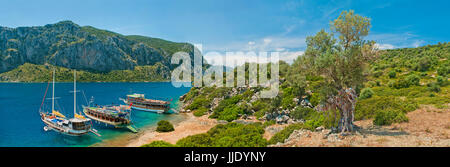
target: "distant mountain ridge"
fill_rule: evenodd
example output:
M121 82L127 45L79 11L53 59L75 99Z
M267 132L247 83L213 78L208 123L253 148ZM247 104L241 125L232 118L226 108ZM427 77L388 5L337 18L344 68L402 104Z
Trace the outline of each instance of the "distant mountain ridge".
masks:
M192 44L186 43L177 43L155 38L133 35L128 36L105 30L101 30L90 26L80 26L70 21L62 21L55 24L49 24L44 26L22 27L14 28L0 27L0 60L0 73L10 71L26 63L38 65L52 65L72 69L82 70L95 73L107 73L116 70L133 70L137 66L151 66L158 65L158 68L172 70L177 66L170 63L170 59L173 53L180 51L186 52L192 57L197 50ZM163 77L168 79L168 74Z

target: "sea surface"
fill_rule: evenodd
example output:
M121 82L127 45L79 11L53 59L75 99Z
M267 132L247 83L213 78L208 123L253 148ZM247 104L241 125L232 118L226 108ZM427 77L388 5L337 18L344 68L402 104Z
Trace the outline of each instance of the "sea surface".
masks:
M125 129L117 129L111 126L107 126L93 122L93 126L103 136L99 137L91 133L80 137L75 137L63 135L52 131L43 131L44 123L40 120L39 111L46 89L48 83L0 83L0 146L5 147L65 147L88 146L100 143L106 140L113 140L119 136L133 133ZM170 82L148 82L146 83L77 83L77 88L80 92L77 93L77 111L82 112L82 105L87 106L91 98L94 97L94 104L102 105L115 104L125 104L118 98L125 98L126 95L132 93L142 93L148 98L152 98L166 100L172 99L171 107L178 110L177 106L179 97L188 92L190 88L186 87L175 88ZM56 101L55 108L59 110L67 117L73 117L73 92L73 83L55 83L55 97L59 97ZM156 126L157 122L162 119L169 120L179 117L178 114L162 114L133 110L131 116L134 126L140 130L150 126ZM45 99L43 107L48 111L51 111L51 99ZM50 83L46 97L51 98L52 92L52 85Z

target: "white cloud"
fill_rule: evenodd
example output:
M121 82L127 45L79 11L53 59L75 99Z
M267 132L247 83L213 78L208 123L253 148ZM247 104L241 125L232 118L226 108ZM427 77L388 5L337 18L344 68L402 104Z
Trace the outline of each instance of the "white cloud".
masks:
M266 39L263 39L264 44L266 44L266 45L272 42L273 41L269 38L264 38Z
M291 52L287 51L289 52L281 52L279 58L280 56L280 60L282 60L290 64L292 64L295 59L299 57L299 56L304 54L304 51L297 51Z
M269 59L259 52L254 52L250 51L252 52L237 52L221 53L215 52L217 53L210 52L205 54L204 56L208 63L212 64L213 65L223 65L231 67L233 67L241 65L247 62L252 63L260 63L277 62L280 60L282 60L290 64L295 60L298 56L303 55L304 51L290 51L278 52L279 54L279 59L272 59L274 58ZM272 52L266 52L267 56L271 56Z
M375 46L377 48L381 50L392 49L397 48L393 45L389 44L380 44L376 43Z
M221 45L217 46L203 45L203 54L208 63L215 65L226 65L226 63L235 62L237 65L241 65L246 62L254 62L265 63L269 62L261 59L258 61L257 55L250 55L246 53L253 52L259 55L259 52L268 52L269 55L272 52L279 52L279 56L280 60L286 61L288 63L292 63L295 58L302 54L304 49L306 46L305 37L295 37L273 36L268 36L261 38L257 39L248 41L239 41ZM230 52L239 53L231 56L224 57L226 52ZM221 54L221 56L211 54L207 54L210 52L217 52ZM234 67L234 65L228 65L226 66ZM274 60L270 62L276 62Z
M416 48L423 45L425 42L426 41L421 40L417 40L411 45Z
M207 61L209 63L213 65L224 65L229 67L233 67L241 65L245 63L245 62L256 63L266 63L269 61L262 59L263 58L258 59L258 53L252 52L229 52L229 54L224 53L216 54L210 54L206 53L204 57Z
M280 52L287 50L284 48L276 48L275 51Z
M405 32L397 34L393 33L389 33L379 34L375 33L371 35L369 35L367 39L372 40L374 40L379 45L380 49L392 49L389 47L398 48L406 48L417 47L421 46L426 43L425 41L420 39L419 36L414 34L410 32Z

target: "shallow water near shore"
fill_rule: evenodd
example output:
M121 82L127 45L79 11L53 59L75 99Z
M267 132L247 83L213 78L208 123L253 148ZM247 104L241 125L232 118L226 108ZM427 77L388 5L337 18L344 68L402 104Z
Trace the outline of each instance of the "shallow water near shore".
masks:
M0 146L13 147L61 147L84 146L106 146L102 144L106 141L110 142L118 139L115 145L120 145L120 139L138 136L142 131L155 127L158 121L163 119L178 122L182 121L185 118L180 114L159 114L148 112L133 110L131 116L135 126L139 129L139 133L135 134L125 129L117 129L111 126L107 126L93 122L93 126L102 135L101 137L91 134L79 137L74 137L62 135L52 131L46 132L43 129L44 125L40 119L38 112L48 83L0 83ZM188 92L190 88L174 88L170 82L148 82L144 83L77 83L77 89L81 91L77 95L77 108L80 113L83 106L87 104L91 97L95 98L94 104L104 105L111 104L124 104L119 99L131 93L140 93L145 94L147 98L152 98L168 100L173 99L171 108L177 109L179 97ZM68 117L73 117L73 93L69 93L73 88L73 83L56 83L55 90L55 97L60 97L56 101L55 108L59 110ZM51 107L51 100L44 100L44 107L49 111ZM51 83L47 94L47 98L51 97Z

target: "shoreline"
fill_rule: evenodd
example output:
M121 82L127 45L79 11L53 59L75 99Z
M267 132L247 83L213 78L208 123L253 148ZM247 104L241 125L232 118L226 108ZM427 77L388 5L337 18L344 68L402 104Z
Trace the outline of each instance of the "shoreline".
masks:
M216 119L208 119L208 114L201 117L196 117L191 113L179 113L180 117L176 118L168 119L174 126L175 131L163 133L156 132L156 125L150 125L142 128L142 131L136 134L126 134L110 139L103 141L104 142L94 144L88 147L139 147L145 144L148 144L154 141L161 140L174 144L180 139L188 136L207 132L211 128L218 124Z
M142 135L138 138L129 141L125 146L128 147L139 147L145 144L148 144L154 141L162 140L169 143L174 144L179 140L185 137L201 133L205 133L217 124L217 121L214 119L209 119L207 114L198 118L191 113L182 113L186 118L184 121L178 122L174 125L175 130L171 132L160 133L155 131L154 129L148 130Z

